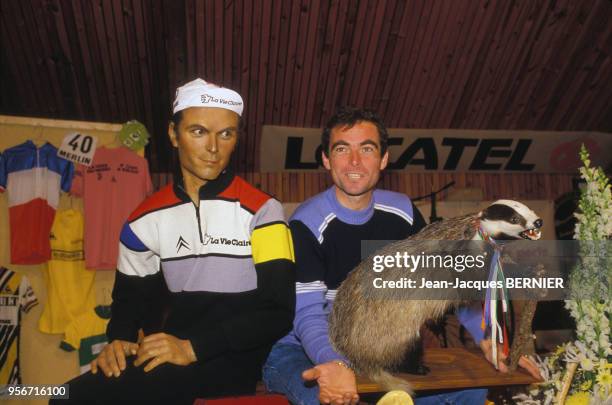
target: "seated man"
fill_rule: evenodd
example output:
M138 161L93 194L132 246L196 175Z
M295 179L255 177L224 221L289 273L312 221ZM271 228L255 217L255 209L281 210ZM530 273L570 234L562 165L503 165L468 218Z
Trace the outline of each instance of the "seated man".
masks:
M337 289L348 274L361 260L361 240L399 240L418 232L425 224L423 217L407 196L393 192L374 189L388 161L387 141L389 136L383 123L373 112L348 108L340 111L330 119L322 134L323 164L330 173L334 184L331 188L305 202L297 208L290 221L296 257L297 293L296 313L293 331L274 345L263 370L264 380L269 391L285 394L293 404L354 404L358 402L355 376L346 360L331 347L328 334L328 318ZM416 404L462 403L467 404L484 404L487 392L484 388L418 398ZM480 312L464 308L458 311L459 318L473 336L477 343L484 342L480 324ZM305 380L311 380L311 384L305 384ZM483 343L482 348L491 347Z
M264 362L273 343L290 330L295 308L294 270L292 244L280 203L233 174L227 167L238 139L243 104L239 93L197 79L179 88L173 106L173 117L168 130L171 143L177 149L180 168L174 182L143 202L130 217L122 230L118 266L113 292L112 317L106 330L110 342L92 363L92 371L69 382L70 403L92 404L144 400L148 403L191 404L195 398L253 393ZM171 295L162 332L152 333L144 323L148 310L155 306L164 278ZM138 338L140 328L144 328L144 337Z

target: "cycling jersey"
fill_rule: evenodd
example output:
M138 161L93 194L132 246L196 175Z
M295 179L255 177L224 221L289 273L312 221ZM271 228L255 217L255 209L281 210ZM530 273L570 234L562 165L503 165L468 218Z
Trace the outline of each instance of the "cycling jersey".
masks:
M171 296L163 331L191 342L198 361L205 363L209 360L223 358L227 369L219 370L221 374L239 366L250 372L254 383L260 372L262 363L273 343L290 329L294 313L295 292L294 288L293 253L290 232L285 222L281 203L225 170L216 180L207 182L199 191L199 204L195 205L182 187L182 180L164 188L144 201L129 218L121 233L118 266L113 293L112 317L107 330L108 340L136 341L138 329L143 326L145 334L151 333L142 322L159 300L158 282L162 273Z
M92 312L95 305L94 280L95 272L86 270L83 255L83 218L80 212L72 209L58 211L49 236L52 252L52 258L48 261L45 271L45 279L47 287L47 298L44 310L39 320L39 330L46 333L64 333L67 326L77 317L82 314Z
M99 147L96 151L92 164L87 167L80 165L76 167L71 192L74 196L82 197L85 222L84 236L85 265L89 269L115 269L118 255L119 237L122 226L132 211L153 191L149 173L147 160L124 147L114 148Z
M21 383L19 364L19 338L21 314L29 312L38 302L31 287L27 278L21 274L0 266L0 328L2 335L2 340L0 340L0 385Z
M57 156L57 148L47 142L39 148L29 139L22 144L7 149L4 153L0 170L0 191L7 190L8 196L11 248L11 264L38 264L48 261L50 256L49 234L59 201L59 194L60 188L67 193L70 189L73 176L74 168L72 163Z

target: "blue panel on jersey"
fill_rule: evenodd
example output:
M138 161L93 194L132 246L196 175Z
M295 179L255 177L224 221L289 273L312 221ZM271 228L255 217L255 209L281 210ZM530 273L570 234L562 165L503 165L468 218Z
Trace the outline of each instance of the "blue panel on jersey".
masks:
M7 182L7 174L4 159L1 153L0 154L0 189L2 189L6 188Z
M120 240L125 246L131 250L140 252L144 252L149 250L140 240L134 233L128 223L126 222L123 227L120 236Z

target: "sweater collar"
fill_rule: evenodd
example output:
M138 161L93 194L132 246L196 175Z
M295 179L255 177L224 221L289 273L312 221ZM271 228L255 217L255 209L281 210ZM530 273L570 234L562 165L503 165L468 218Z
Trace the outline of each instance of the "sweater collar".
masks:
M31 140L26 140L22 145L27 148L35 150L40 149L38 150L48 149L50 146L53 147L49 142L44 142L42 145L38 146Z
M202 200L213 198L220 194L229 187L236 176L230 168L225 168L215 180L207 181L208 182L199 188L199 198ZM179 169L175 170L173 175L174 179L173 189L176 195L183 201L191 201L191 199L185 190L183 177Z
M374 192L368 206L362 210L353 210L343 206L338 200L336 194L335 186L331 186L326 192L326 198L331 206L338 219L348 224L355 225L361 225L365 223L373 216L374 210Z

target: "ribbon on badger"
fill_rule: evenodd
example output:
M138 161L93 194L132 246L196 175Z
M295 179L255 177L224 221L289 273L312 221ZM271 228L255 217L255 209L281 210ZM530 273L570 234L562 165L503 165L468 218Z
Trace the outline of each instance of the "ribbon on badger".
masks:
M493 239L479 227L477 232L481 238L492 246L494 250L494 254L490 264L489 277L489 281L486 293L481 327L484 331L487 327L491 327L492 353L492 360L496 369L498 369L498 363L497 342L503 345L503 353L508 357L509 349L507 327L509 323L509 301L501 259L501 253L503 246ZM498 292L502 307L502 326L498 320L498 308L497 304L498 296ZM490 287L499 283L496 282L501 282L502 288Z

